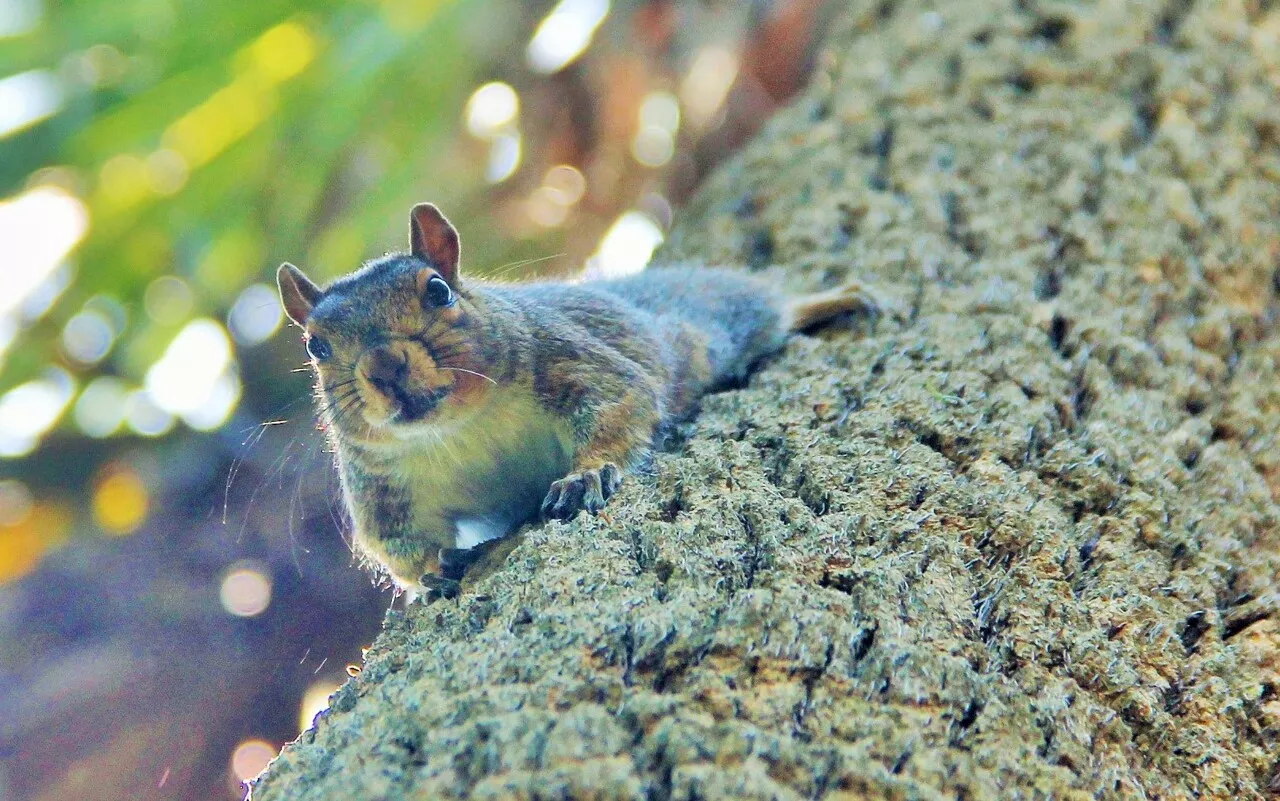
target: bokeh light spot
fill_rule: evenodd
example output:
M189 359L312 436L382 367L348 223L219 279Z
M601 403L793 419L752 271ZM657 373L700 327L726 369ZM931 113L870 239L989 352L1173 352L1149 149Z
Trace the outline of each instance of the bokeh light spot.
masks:
M277 749L268 742L257 739L242 741L233 752L231 762L231 770L237 781L248 782L260 774L277 754Z
M588 273L595 276L612 277L629 275L640 271L646 266L654 250L665 239L662 230L650 217L638 211L628 211L619 217L605 234L597 251L587 261Z
M641 104L639 111L639 124L641 128L650 127L656 127L673 134L678 130L680 119L679 102L673 94L663 91L655 91L646 95Z
M304 731L311 727L317 715L329 707L330 697L342 684L336 680L321 680L313 683L306 690L300 704L299 713L299 730Z
M0 526L16 526L29 519L34 507L34 500L27 486L21 481L10 479L0 481Z
M541 185L530 196L526 205L526 213L531 220L544 227L555 227L564 223L568 215L569 209L581 199L586 189L586 180L578 169L569 165L557 165L548 170Z
M100 42L90 47L82 53L75 63L77 77L91 87L100 88L118 85L126 75L129 65L129 59L116 47Z
M174 339L161 357L146 373L145 388L150 398L158 408L170 414L182 417L187 424L199 430L211 430L226 420L238 402L241 389L238 378L234 375L230 341L226 331L218 322L202 317L187 324Z
M550 168L544 177L543 186L555 194L555 200L562 205L569 206L577 203L584 196L586 189L586 181L581 171L570 165L561 164Z
M0 4L0 38L19 36L35 30L39 25L43 16L42 0L7 0Z
M253 346L264 342L278 330L283 321L283 312L275 289L265 284L260 283L251 285L241 292L228 314L228 329L237 343L244 346Z
M39 563L45 554L59 546L66 540L71 521L71 514L67 508L55 504L34 502L28 513L15 523L7 524L0 521L0 584L19 578L31 572Z
M195 408L181 415L183 420L191 427L200 431L210 431L220 426L230 417L241 397L242 387L238 378L231 373L223 372L215 380L205 401Z
M104 438L116 432L124 422L128 407L129 393L124 383L118 379L110 376L102 376L93 380L82 392L73 410L73 417L79 429L89 436L96 438Z
M175 422L174 416L157 405L145 390L136 390L128 396L125 405L125 418L131 430L143 436L154 437L167 433L173 426Z
M661 230L669 230L672 224L674 216L670 202L662 195L656 192L648 192L641 198L638 204L638 209L651 220L655 221Z
M0 259L0 285L5 288L0 294L0 315L18 309L51 275L88 231L89 218L88 211L80 200L62 189L50 186L41 186L0 203L0 240L3 244L4 258Z
M95 486L92 505L95 522L108 534L115 536L126 536L136 531L145 520L149 503L148 493L145 484L135 470L127 465L117 462L103 467Z
M647 167L659 167L669 162L675 153L675 137L680 121L679 101L670 92L656 91L646 95L639 108L638 128L632 143L632 153L637 162Z
M83 364L95 364L105 357L112 345L115 333L110 320L99 311L87 310L74 315L63 328L62 343L64 351L73 359Z
M47 313L62 294L72 284L73 274L69 267L64 264L52 271L31 293L24 301L19 313L27 322L39 319Z
M560 202L560 194L546 186L541 186L530 195L526 205L526 212L530 219L541 226L550 228L561 225L567 217L569 207Z
M144 308L151 319L163 324L174 324L186 319L194 305L194 295L187 282L177 276L167 275L153 280L147 287L144 294Z
M656 126L647 126L638 131L632 142L632 154L636 161L646 167L659 167L669 162L674 155L675 143L671 133L664 129Z
M64 101L64 92L61 84L55 75L47 70L32 70L0 79L0 139L29 127L53 115L62 108Z
M146 160L147 175L151 190L162 196L176 194L185 184L189 174L187 163L183 156L172 149L160 149L150 154Z
M471 96L467 102L465 110L465 120L468 131L477 138L490 139L502 132L514 124L519 112L519 99L517 93L510 85L500 82L492 82L479 87Z
M42 378L19 385L0 398L0 456L13 457L25 455L35 448L42 436L55 424L70 401L75 391L74 381L67 372L58 368L50 368Z
M99 171L98 196L104 205L115 211L126 209L141 203L150 197L151 192L149 172L145 160L136 155L127 153L117 155L106 161Z
M608 14L609 0L561 0L538 26L527 48L527 61L536 72L552 73L562 69L580 56L590 44L596 30Z
M719 45L709 45L702 48L695 57L689 71L681 83L679 95L694 127L704 127L709 123L723 104L738 74L739 62L737 55Z
M491 145L489 160L486 170L486 179L491 183L500 183L513 175L520 163L522 152L521 137L517 134L500 136L494 139Z
M228 569L224 574L220 584L219 598L222 606L227 613L239 617L254 617L263 613L270 605L272 590L272 581L265 565L255 562L240 562Z
M109 295L99 294L89 299L84 306L84 310L103 315L110 323L113 333L117 335L124 330L128 322L128 314L123 305L115 298Z
M299 23L288 21L275 26L264 33L251 46L250 51L253 61L262 75L273 82L281 82L300 74L315 57L317 47L314 35Z

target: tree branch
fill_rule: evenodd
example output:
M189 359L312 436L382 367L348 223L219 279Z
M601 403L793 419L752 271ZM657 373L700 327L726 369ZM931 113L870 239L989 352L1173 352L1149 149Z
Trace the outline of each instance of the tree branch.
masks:
M666 257L783 266L798 286L861 278L899 303L899 318L797 340L741 389L714 395L647 477L630 480L603 517L529 529L504 566L458 600L391 615L361 674L334 695L331 709L255 783L253 798L607 798L1124 797L1261 797L1276 790L1280 634L1275 602L1280 563L1280 389L1274 277L1280 255L1279 13L1248 4L1195 4L1184 17L1140 4L1065 5L1050 14L976 1L857 3L833 32L814 86L704 188L665 251Z

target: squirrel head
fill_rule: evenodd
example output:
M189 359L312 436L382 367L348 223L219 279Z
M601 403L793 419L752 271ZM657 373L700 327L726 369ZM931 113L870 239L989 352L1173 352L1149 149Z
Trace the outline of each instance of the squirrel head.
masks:
M387 255L321 289L293 264L283 263L276 274L282 303L289 318L304 329L304 340L315 374L322 422L340 437L369 444L389 443L433 435L440 427L469 416L492 383L477 339L483 330L459 281L460 242L456 229L433 204L416 205L410 213L410 252Z

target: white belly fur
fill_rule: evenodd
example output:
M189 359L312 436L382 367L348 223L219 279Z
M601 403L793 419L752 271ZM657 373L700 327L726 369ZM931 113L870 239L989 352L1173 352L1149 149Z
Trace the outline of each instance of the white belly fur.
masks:
M455 548L462 549L470 549L480 544L500 537L507 533L508 523L501 521L494 521L486 519L459 519L454 522L457 530Z

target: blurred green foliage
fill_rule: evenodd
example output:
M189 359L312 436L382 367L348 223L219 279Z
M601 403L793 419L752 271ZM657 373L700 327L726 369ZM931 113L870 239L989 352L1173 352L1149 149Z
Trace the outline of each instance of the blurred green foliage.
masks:
M528 27L519 11L488 0L460 3L420 1L200 3L189 0L130 0L111 4L83 1L49 4L33 30L0 41L0 77L38 68L51 70L63 92L64 106L50 118L0 140L0 197L12 197L30 186L53 183L83 200L90 218L89 234L71 256L73 280L48 312L25 324L3 359L0 393L37 375L49 364L65 364L82 382L96 373L114 374L136 386L185 322L199 315L222 319L242 289L255 281L271 281L275 265L288 258L325 279L354 268L362 259L401 245L408 205L430 196L466 220L480 216L483 162L459 135L461 110L481 71ZM95 295L118 301L125 323L109 355L95 366L80 365L58 350L62 326ZM181 277L191 289L191 303L148 315L143 300L148 286L163 274ZM471 249L499 248L486 225L466 228Z

